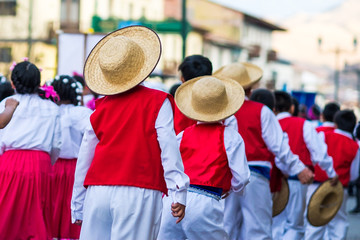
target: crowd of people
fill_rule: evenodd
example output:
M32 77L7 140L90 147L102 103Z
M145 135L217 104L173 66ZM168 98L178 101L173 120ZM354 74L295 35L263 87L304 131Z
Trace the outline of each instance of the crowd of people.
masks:
M214 71L210 60L202 55L187 56L178 67L181 83L174 85L169 93L145 87L144 82L155 68L161 56L161 44L157 33L145 27L132 26L107 34L92 50L85 63L84 74L60 75L40 86L40 69L27 59L13 66L10 83L2 76L0 87L0 239L82 239L86 240L113 239L296 239L345 239L348 231L347 213L345 208L349 185L358 186L360 163L359 145L360 131L353 110L341 108L337 102L329 102L322 111L317 106L310 108L306 119L295 98L285 91L272 91L255 87L262 77L262 69L251 63L237 62L226 65ZM331 189L341 186L341 201L321 203L321 213L327 217L327 222L317 227L307 215L312 196L324 183L328 183ZM287 204L278 214L273 213L274 196L286 185L289 189ZM327 216L334 204L338 207L332 216Z

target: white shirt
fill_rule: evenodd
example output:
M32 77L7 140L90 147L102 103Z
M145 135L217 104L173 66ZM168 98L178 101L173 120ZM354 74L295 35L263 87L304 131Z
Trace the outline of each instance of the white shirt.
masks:
M350 171L350 181L354 181L355 180L359 177L360 159L360 150L358 149L357 153L351 164ZM334 132L338 134L340 134L349 138L353 140L353 139L351 134L345 131L339 129L335 129Z
M62 140L62 145L59 157L67 159L77 158L80 147L84 133L86 128L89 124L90 115L93 114L91 110L85 107L81 106L75 106L72 104L63 104L59 106L61 124Z
M311 122L305 120L303 127L303 136L306 146L310 153L311 160L314 165L319 164L320 168L324 170L330 178L335 177L336 173L333 167L333 162L332 158L327 153L327 145L317 132ZM282 112L277 115L278 120L288 117L291 117L291 114L287 112Z
M19 105L16 109L10 122L4 129L0 130L0 154L1 154L9 150L36 150L49 152L53 164L58 157L61 145L61 133L59 111L59 107L54 103L49 100L42 99L36 94L17 94L9 97L9 98L13 98L19 101ZM0 112L4 111L6 98L0 104Z
M184 173L184 169L173 126L173 112L170 102L167 98L163 104L156 119L155 126L161 151L161 158L164 171L164 176L169 195L171 196L174 203L178 202L184 205L186 204L187 187L189 186L189 177ZM90 123L85 132L79 153L75 174L75 179L71 203L72 217L72 221L83 219L83 207L86 191L83 185L85 177L93 159L96 146L99 141L96 136Z
M250 172L245 152L245 145L243 140L240 134L231 127L225 126L224 135L224 143L227 156L228 160L228 164L232 174L231 185L231 191L241 193L249 182L250 176ZM179 146L181 142L184 130L177 135L177 139ZM199 124L205 124L207 123L201 122L196 123Z

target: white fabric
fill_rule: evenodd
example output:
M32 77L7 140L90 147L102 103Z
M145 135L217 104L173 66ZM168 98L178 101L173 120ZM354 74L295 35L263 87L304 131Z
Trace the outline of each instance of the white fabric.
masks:
M172 198L174 202L178 202L182 204L186 203L187 188L189 184L189 177L183 172L184 168L182 162L173 127L173 114L171 105L168 99L166 99L163 104L156 119L155 126L158 136L158 140L161 150L161 157L164 170L164 175L169 194ZM75 174L75 179L71 204L72 214L72 222L77 219L81 220L82 218L83 206L86 190L83 186L84 180L93 158L96 146L99 140L97 138L93 130L91 125L89 125L84 135L80 149Z
M243 195L241 196L232 192L225 200L224 219L224 226L225 230L229 235L229 239L233 240L237 239L241 240L246 239L271 239L272 237L271 227L272 215L272 200L269 185L269 180L257 173L251 171L250 182L247 186Z
M91 110L85 107L79 106L75 106L72 104L63 104L59 106L60 114L61 125L62 139L62 145L59 157L67 159L77 158L79 151L81 142L86 128L89 124L89 118L92 112Z
M311 160L314 165L319 164L320 168L326 172L330 178L335 177L336 173L333 167L333 162L331 157L327 153L327 145L319 135L312 124L308 121L305 121L303 128L303 136L306 146L310 153ZM282 112L277 115L278 120L286 118L291 116L291 114L287 112Z
M61 133L59 111L59 107L54 103L49 100L42 99L36 94L16 94L8 98L13 98L19 101L19 105L16 109L10 122L4 129L0 130L0 155L8 150L21 149L27 149L44 151L49 153L51 157L52 163L58 158L61 145ZM0 112L4 111L6 98L0 104Z
M163 202L163 211L160 230L158 240L182 240L186 239L207 240L215 240L228 239L228 236L224 229L223 222L223 208L221 203L213 198L193 192L188 192L185 218L180 223L176 224L177 219L172 216L170 209L172 201L169 197L164 197Z
M122 239L126 240L143 239L156 239L159 230L162 208L162 201L161 197L162 193L159 191L141 188L124 186L90 186L87 190L84 206L84 218L80 235L80 240L111 240Z

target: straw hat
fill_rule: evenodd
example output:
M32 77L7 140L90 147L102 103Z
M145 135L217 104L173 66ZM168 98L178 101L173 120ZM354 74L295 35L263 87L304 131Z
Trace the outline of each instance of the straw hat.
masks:
M340 208L343 200L343 187L339 180L336 186L331 186L329 179L321 184L313 194L308 205L307 218L311 225L316 226L321 226L327 224L336 214Z
M287 180L283 177L281 180L281 187L280 191L276 192L274 192L272 197L273 203L273 209L272 216L274 217L280 214L285 208L288 202L289 198L289 188Z
M236 80L245 89L249 88L258 82L261 78L263 74L263 73L262 69L255 65L250 63L244 63L236 62L222 67L213 73L213 75L227 77Z
M161 51L161 44L158 35L150 29L142 26L130 26L113 32L107 35L98 42L89 55L85 63L84 72L86 83L91 90L99 94L106 95L111 95L124 92L134 87L146 79L154 69L160 59Z
M183 114L192 119L205 122L214 122L222 120L236 113L243 103L244 101L244 89L236 82L234 80L222 77L206 76L202 76L190 80L181 85L177 90L175 96L175 101L179 109Z

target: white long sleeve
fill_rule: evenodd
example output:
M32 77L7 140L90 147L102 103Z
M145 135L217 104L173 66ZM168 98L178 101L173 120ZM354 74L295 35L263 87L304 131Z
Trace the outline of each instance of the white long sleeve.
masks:
M350 169L350 181L354 181L359 177L360 165L360 150L358 150L356 155L353 161L352 162Z

